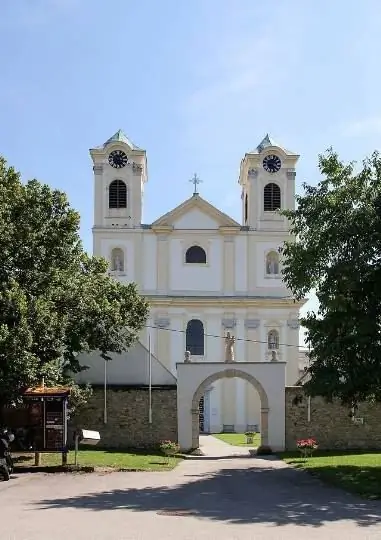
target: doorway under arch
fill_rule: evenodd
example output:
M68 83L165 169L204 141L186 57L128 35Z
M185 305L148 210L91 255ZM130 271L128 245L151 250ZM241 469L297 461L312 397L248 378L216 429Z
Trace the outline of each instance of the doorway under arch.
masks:
M285 362L257 362L228 364L222 363L192 362L194 363L177 363L177 371L178 439L180 446L183 451L199 447L199 403L207 388L211 386L215 381L225 378L238 378L248 381L257 391L260 397L261 405L261 442L263 446L269 446L275 451L284 450L285 432Z

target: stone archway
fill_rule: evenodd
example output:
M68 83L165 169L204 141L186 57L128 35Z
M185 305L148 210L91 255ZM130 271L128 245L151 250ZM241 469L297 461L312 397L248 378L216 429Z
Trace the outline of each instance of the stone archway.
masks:
M254 386L259 394L261 402L261 425L262 445L270 446L274 451L284 450L285 440L285 362L250 362L230 364L222 363L192 362L194 363L177 363L177 389L178 439L180 446L183 451L198 447L199 442L198 409L199 400L206 388L219 379L236 377L246 380Z
M200 384L194 394L192 402L192 448L198 447L199 443L199 431L198 412L199 414L198 404L201 397L209 386L218 380L225 378L241 378L252 384L259 394L261 403L261 446L268 446L268 413L269 409L268 402L268 397L263 387L259 381L249 373L236 368L226 368L225 370L212 374Z

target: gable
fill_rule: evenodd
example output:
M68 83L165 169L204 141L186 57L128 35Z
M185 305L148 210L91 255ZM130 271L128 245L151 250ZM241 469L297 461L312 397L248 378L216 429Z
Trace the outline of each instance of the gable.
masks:
M218 229L219 225L218 221L214 219L209 215L201 210L197 208L193 208L183 214L173 221L173 225L174 229Z
M185 201L174 209L158 219L152 224L152 228L158 227L170 227L178 229L216 229L222 227L230 227L240 229L240 224L222 212L198 195L193 195L191 198Z

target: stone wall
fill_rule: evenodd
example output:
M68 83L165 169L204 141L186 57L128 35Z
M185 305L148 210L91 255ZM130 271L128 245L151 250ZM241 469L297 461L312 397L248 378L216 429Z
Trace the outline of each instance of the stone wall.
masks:
M286 430L286 450L294 450L298 439L312 437L316 439L321 449L359 449L363 448L374 449L381 449L381 404L374 404L360 403L355 416L364 420L363 424L354 423L350 415L350 409L341 405L337 400L329 404L321 397L311 398L310 417L310 423L308 419L308 399L304 393L302 387L286 387L286 416L285 420Z
M167 439L177 441L177 394L176 387L161 387L152 389L152 424L148 423L149 407L149 397L148 388L144 387L116 387L107 389L107 424L104 424L104 389L94 388L93 395L84 408L69 421L69 443L72 447L73 433L76 427L93 430L100 432L101 440L100 446L108 448L144 448L156 446L161 440Z

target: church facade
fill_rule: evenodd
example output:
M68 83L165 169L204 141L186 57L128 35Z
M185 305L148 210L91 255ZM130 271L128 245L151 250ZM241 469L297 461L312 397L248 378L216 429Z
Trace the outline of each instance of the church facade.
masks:
M198 195L196 177L194 195L149 225L142 222L143 196L148 177L146 152L132 143L121 130L101 146L90 150L94 173L94 207L93 252L109 261L111 275L122 282L137 282L141 294L150 301L150 316L139 340L146 348L150 339L152 352L166 368L176 377L176 364L185 360L187 350L193 362L223 362L225 358L225 337L228 332L235 337L234 354L236 362L286 361L286 385L293 385L301 375L302 366L298 352L299 338L299 310L304 302L295 302L282 280L280 259L278 249L289 236L288 222L277 209L294 208L295 182L295 168L299 156L278 145L267 135L257 147L243 156L239 169L239 182L242 204L242 220L240 224ZM260 427L260 400L256 390L244 380L226 379L217 382L207 390L200 403L201 429L207 432L234 431L241 432Z

